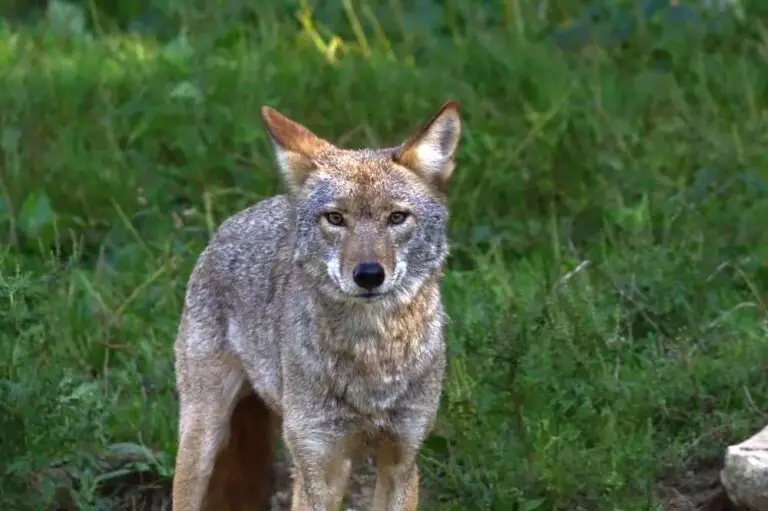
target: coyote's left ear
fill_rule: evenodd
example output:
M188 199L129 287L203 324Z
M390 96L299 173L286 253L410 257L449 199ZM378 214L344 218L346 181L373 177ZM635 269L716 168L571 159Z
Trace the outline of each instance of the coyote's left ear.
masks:
M441 108L436 115L421 127L417 134L401 146L394 156L395 161L421 175L430 182L442 189L447 183L453 173L454 165L454 155L458 146L461 135L461 127L460 104L455 101L448 101Z

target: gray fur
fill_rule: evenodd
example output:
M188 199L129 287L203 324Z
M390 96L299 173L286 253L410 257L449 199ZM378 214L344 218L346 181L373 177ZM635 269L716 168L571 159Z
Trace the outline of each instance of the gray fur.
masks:
M448 215L445 197L418 175L418 169L406 169L393 161L393 150L350 151L336 148L313 156L314 171L301 186L294 186L291 194L272 197L225 220L200 257L189 280L178 338L175 346L177 379L181 403L179 460L177 466L178 488L174 488L174 509L199 509L212 467L212 458L227 438L228 417L240 396L254 391L282 421L283 437L295 463L294 509L326 510L337 505L350 460L367 447L379 455L380 474L374 504L376 509L398 510L413 509L418 476L414 465L421 444L433 423L440 397L445 366L444 313L438 285L448 252L446 234ZM394 253L379 299L361 299L343 259L358 249L359 244ZM319 228L323 212L343 199L352 204L349 229ZM392 203L407 204L413 219L401 228L381 224L387 213L378 202L364 197L384 197ZM193 496L176 498L183 490Z

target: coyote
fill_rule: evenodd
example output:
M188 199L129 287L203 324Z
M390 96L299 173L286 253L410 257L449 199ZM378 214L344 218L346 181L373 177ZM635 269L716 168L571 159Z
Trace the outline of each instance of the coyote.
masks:
M414 135L398 146L384 149L342 149L267 106L260 109L286 193L268 198L226 220L199 258L189 280L175 347L175 368L180 401L179 442L173 490L174 511L264 509L270 499L273 445L281 433L293 467L292 511L340 509L352 460L367 452L375 455L377 475L372 508L378 511L415 510L418 505L418 452L436 417L446 364L446 350L442 331L446 319L439 289L447 254L447 188L461 134L459 103L450 100Z

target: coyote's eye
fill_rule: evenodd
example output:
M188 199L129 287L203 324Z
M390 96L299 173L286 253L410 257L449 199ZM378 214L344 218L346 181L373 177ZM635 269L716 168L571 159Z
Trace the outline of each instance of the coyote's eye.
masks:
M326 219L331 225L338 226L344 226L344 218L341 213L335 212L329 212L324 215Z
M389 221L390 225L400 225L406 221L410 214L406 212L402 211L396 211L391 213L389 217Z

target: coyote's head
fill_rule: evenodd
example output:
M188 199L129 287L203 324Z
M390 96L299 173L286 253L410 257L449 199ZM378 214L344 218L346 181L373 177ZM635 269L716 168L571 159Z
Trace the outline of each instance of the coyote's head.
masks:
M295 262L317 282L317 290L333 298L364 303L375 303L381 300L392 303L409 301L424 282L440 272L448 253L446 234L447 219L446 186L454 167L453 157L460 139L461 123L458 102L449 102L412 137L397 147L384 149L342 149L318 137L306 128L268 107L262 108L262 115L276 151L278 165L295 209L297 236Z

